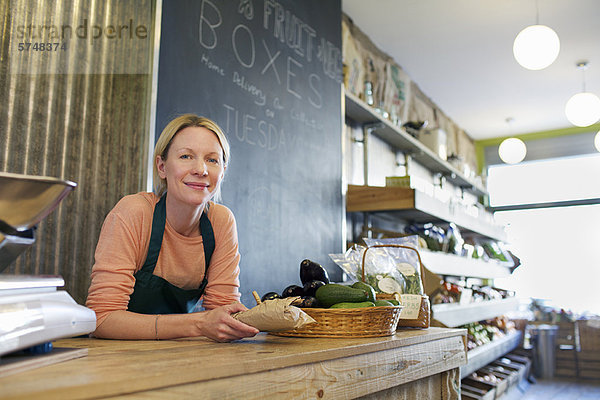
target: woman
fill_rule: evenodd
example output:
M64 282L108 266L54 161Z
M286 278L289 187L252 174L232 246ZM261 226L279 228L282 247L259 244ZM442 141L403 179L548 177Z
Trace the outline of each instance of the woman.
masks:
M155 193L142 192L124 197L107 216L102 228L96 250L91 284L86 305L97 313L96 337L123 339L166 339L203 336L222 342L254 336L259 331L234 319L230 314L247 309L239 301L239 256L235 218L229 209L210 200L219 198L221 184L229 159L229 145L222 131L212 120L189 114L174 119L164 129L155 146L153 172ZM201 297L205 311L192 312Z

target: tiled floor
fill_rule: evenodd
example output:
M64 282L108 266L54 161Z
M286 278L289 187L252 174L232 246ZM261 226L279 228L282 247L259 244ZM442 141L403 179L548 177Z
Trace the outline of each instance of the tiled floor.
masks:
M600 381L591 379L580 380L576 380L565 378L555 378L550 380L539 380L535 383L522 385L518 388L513 388L510 393L506 395L507 400L517 399L524 400L600 400Z

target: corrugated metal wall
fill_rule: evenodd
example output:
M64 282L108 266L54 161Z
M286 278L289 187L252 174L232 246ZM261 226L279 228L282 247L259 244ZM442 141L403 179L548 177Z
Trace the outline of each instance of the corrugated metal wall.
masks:
M39 224L35 244L20 256L5 272L16 274L61 274L67 283L65 289L80 303L85 302L96 242L105 215L122 196L145 189L150 105L152 46L145 42L141 54L131 58L131 51L117 52L103 46L99 52L95 47L86 55L71 53L65 65L32 51L27 55L16 50L15 23L25 9L31 22L50 14L55 23L67 21L76 26L85 18L91 26L93 21L104 21L104 28L112 21L128 21L133 18L147 20L149 43L153 42L154 1L106 1L80 0L69 2L14 0L10 2L2 0L0 20L2 35L0 69L0 171L58 177L76 182L78 186L46 220ZM73 45L78 38L72 37L69 45ZM37 42L26 36L23 41ZM55 7L69 7L58 11Z

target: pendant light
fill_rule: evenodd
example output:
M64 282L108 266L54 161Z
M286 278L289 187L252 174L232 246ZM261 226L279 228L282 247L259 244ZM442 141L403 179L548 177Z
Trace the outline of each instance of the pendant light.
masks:
M531 70L540 70L545 68L552 64L556 59L560 50L560 41L556 32L547 26L539 24L539 8L536 0L536 24L525 28L516 37L513 44L513 53L514 57L519 64L525 68Z
M585 78L584 74L589 65L587 61L581 61L576 64L576 67L582 71L583 81L582 92L573 95L568 101L565 107L565 113L569 122L576 126L583 127L589 126L600 120L600 98L596 95L590 92L586 92L585 83Z
M516 164L520 162L525 158L527 150L525 144L522 140L515 137L511 137L504 140L500 145L498 149L498 154L502 161L508 164ZM509 127L514 120L513 118L507 118L506 121Z

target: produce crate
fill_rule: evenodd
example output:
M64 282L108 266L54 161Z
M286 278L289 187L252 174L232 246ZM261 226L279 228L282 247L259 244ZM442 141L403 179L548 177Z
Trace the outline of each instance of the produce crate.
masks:
M509 388L517 384L519 376L518 371L506 367L502 365L497 365L492 363L482 368L482 370L494 373L497 376L507 381L508 388Z
M555 324L559 327L558 328L556 339L556 343L557 347L575 349L576 343L576 335L575 322L559 322Z
M486 366L477 371L485 373L490 373L494 375L498 379L496 387L496 395L499 397L508 390L511 385L511 378L510 374L501 372L489 366Z
M578 366L578 376L581 378L593 379L600 380L600 350L596 351L584 351L580 352L577 356Z
M576 323L576 327L579 340L579 347L581 352L592 351L600 351L600 319L593 319L589 320L578 320Z
M531 364L532 366L531 357L532 357L529 351L519 348L505 355L502 359L506 358L510 360L512 364L515 364L524 366L524 370L522 373L524 378L530 377L531 369Z
M470 378L472 377L466 377L461 381L461 385L464 385L484 389L490 390L493 389L495 394L494 398L498 398L505 392L508 387L508 381L504 380L494 381L496 382L488 381L482 381L475 379Z
M492 367L502 368L504 370L509 372L511 376L511 379L509 383L510 386L518 384L521 380L525 379L526 367L524 364L515 363L510 360L505 358L501 358L491 363Z
M557 348L555 352L555 375L562 377L578 377L578 355L575 348L569 349L565 349Z
M469 400L495 400L495 388L491 387L490 389L485 389L479 388L463 383L461 386L461 395L462 399Z

